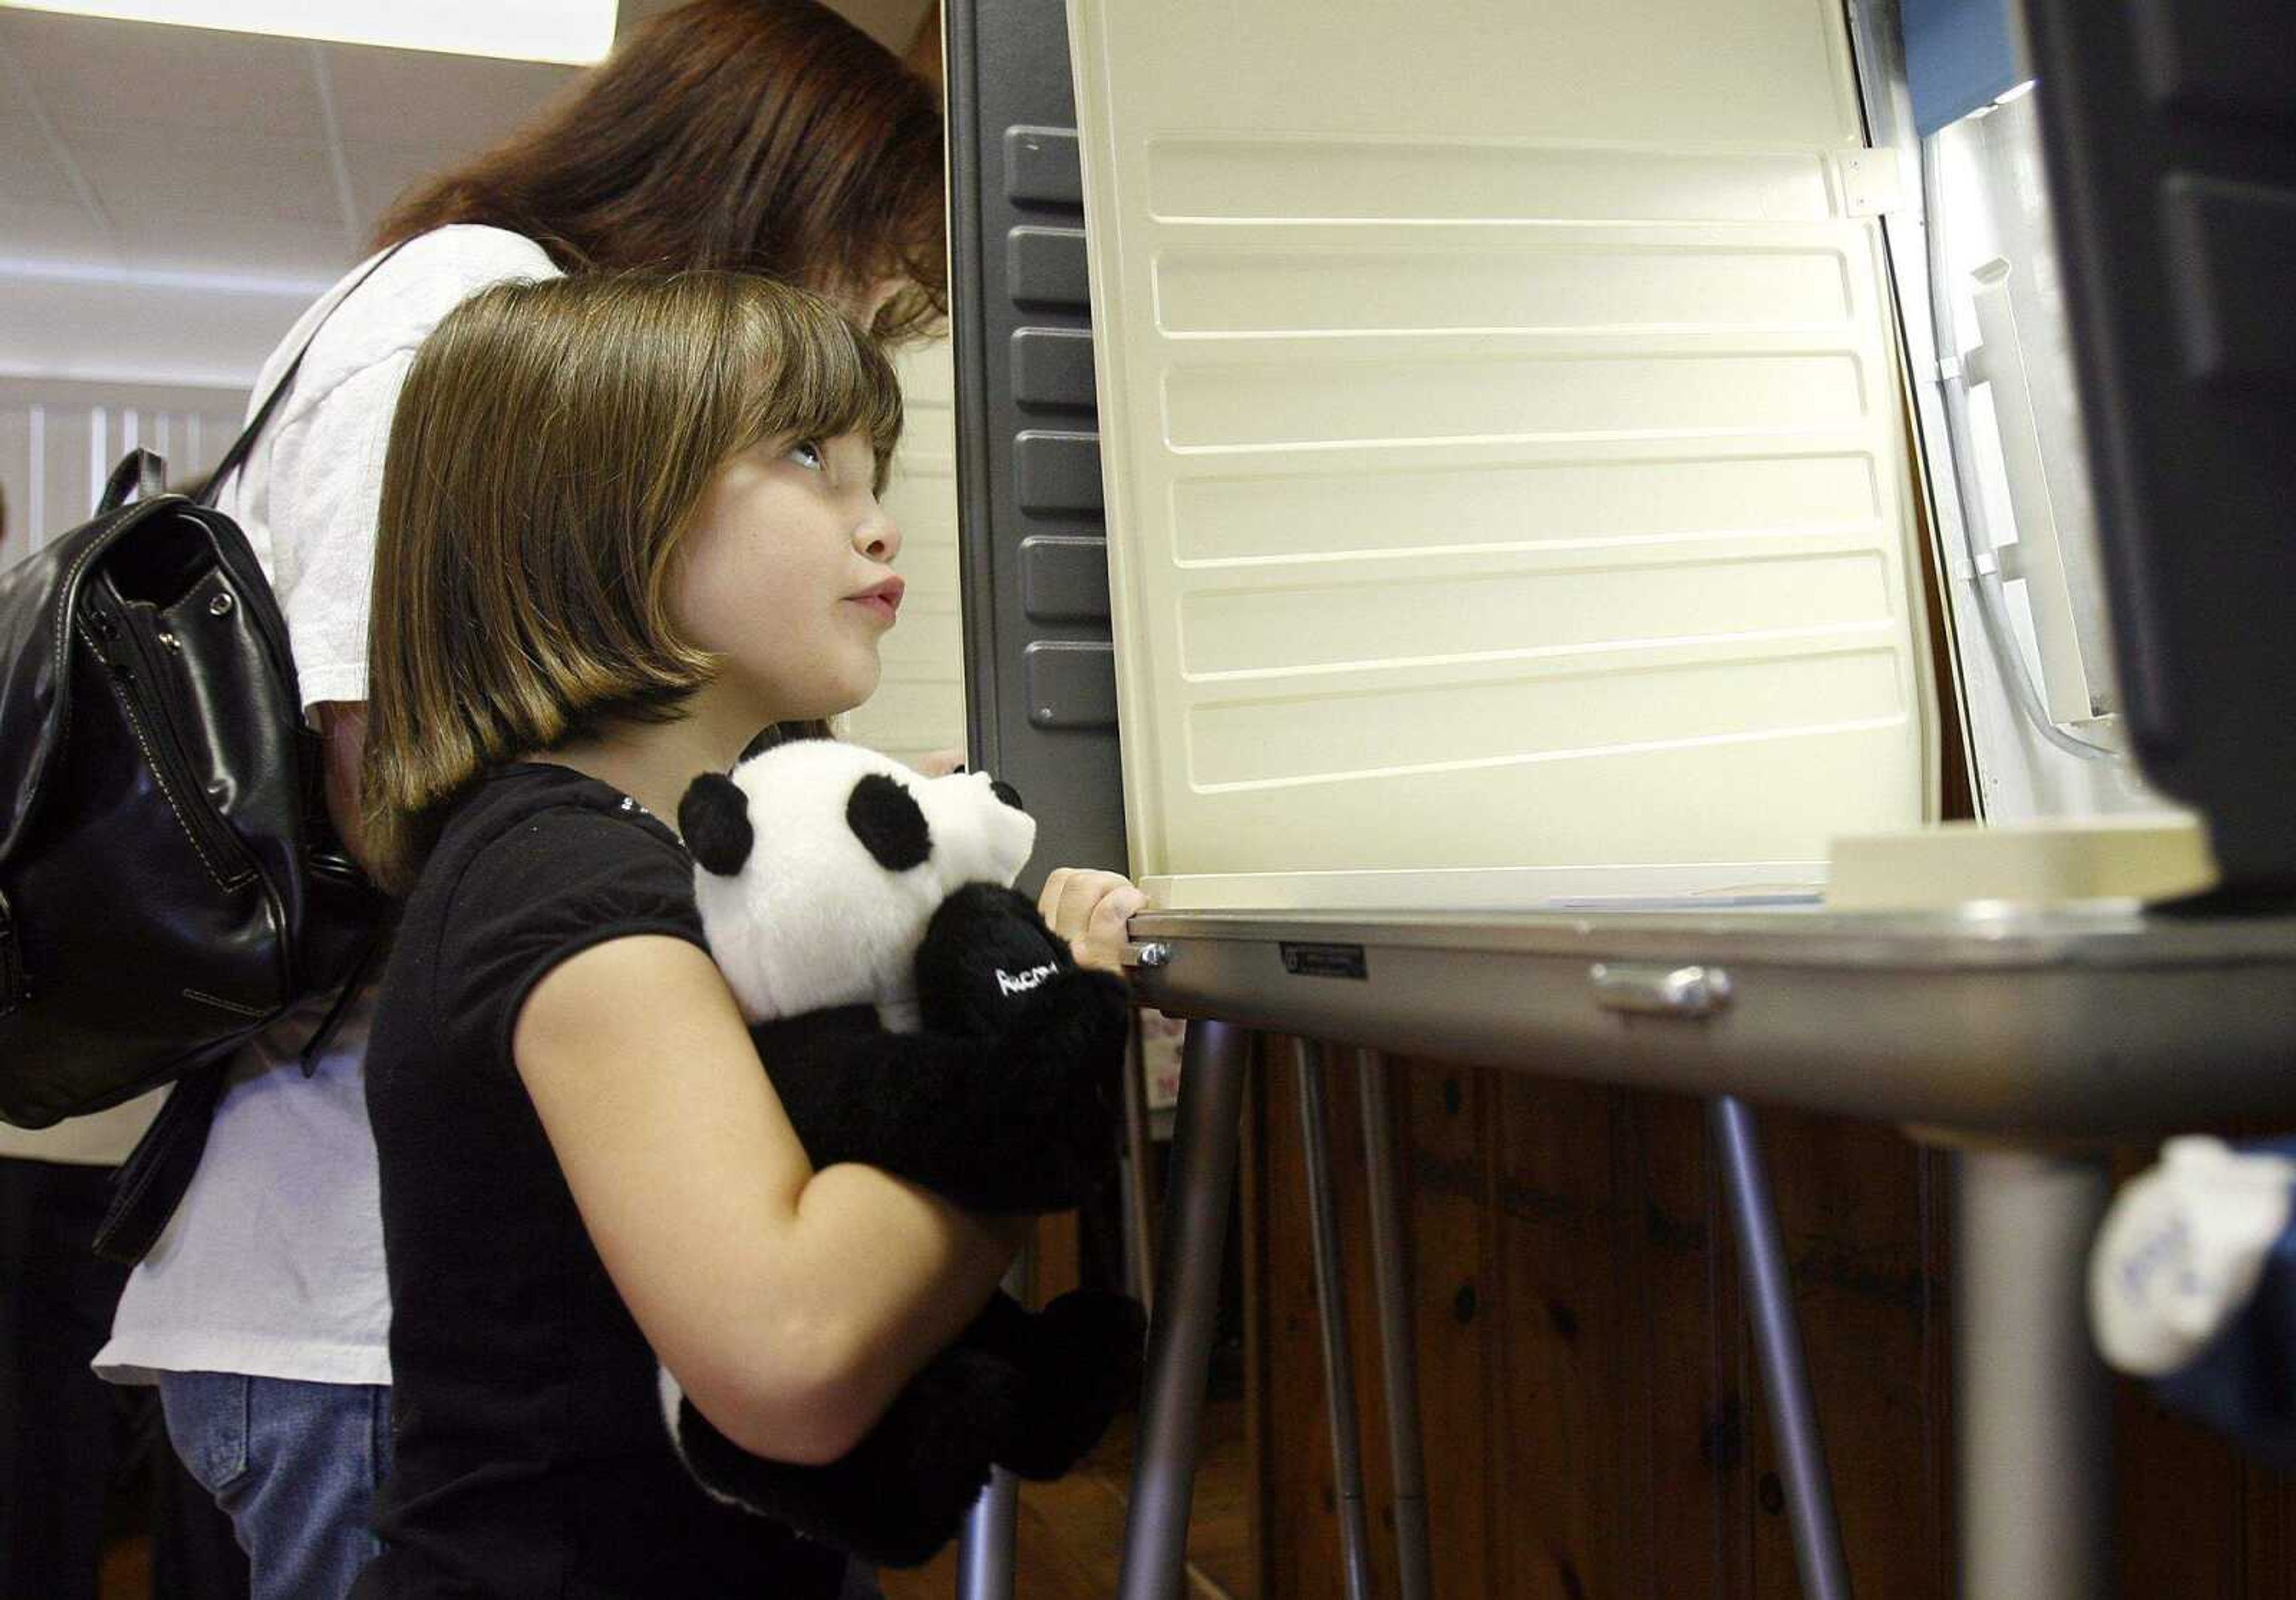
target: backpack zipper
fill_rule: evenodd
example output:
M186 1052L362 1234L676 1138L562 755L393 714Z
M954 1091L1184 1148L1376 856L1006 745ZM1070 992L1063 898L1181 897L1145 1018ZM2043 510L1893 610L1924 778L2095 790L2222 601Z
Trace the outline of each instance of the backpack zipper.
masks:
M257 874L254 860L243 843L216 812L203 785L194 778L193 765L177 731L168 693L173 663L163 660L137 627L124 615L115 617L101 605L87 605L82 619L82 636L107 669L160 788L212 878L224 889L237 888Z

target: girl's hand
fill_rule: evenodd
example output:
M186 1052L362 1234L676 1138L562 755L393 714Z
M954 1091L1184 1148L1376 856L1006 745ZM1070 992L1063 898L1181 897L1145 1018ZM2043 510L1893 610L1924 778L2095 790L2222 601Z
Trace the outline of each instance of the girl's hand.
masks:
M1068 941L1078 965L1122 976L1122 956L1128 918L1147 907L1147 897L1123 875L1103 870L1057 868L1046 880L1037 911L1054 933Z

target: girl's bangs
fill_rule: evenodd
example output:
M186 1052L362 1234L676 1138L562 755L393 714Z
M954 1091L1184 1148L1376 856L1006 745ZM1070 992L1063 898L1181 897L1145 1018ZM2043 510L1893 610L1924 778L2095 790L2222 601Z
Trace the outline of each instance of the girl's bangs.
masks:
M887 357L872 339L827 301L809 295L781 295L769 301L753 301L742 321L748 348L740 365L750 387L743 407L749 444L776 438L833 438L850 433L866 436L875 455L877 488L882 488L904 423L899 383Z

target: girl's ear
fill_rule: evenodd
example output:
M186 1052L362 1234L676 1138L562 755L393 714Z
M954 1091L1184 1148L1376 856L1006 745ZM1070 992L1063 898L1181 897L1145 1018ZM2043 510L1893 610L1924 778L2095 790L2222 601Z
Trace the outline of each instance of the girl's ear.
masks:
M740 872L749 857L756 840L744 792L728 777L718 773L704 773L692 781L678 807L678 829L697 864L716 876L733 876Z

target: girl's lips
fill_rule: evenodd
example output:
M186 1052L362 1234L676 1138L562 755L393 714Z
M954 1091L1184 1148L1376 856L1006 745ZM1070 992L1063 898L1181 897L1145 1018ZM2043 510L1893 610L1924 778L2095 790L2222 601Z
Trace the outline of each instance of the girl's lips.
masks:
M851 603L860 606L878 616L889 626L896 620L901 598L901 589L882 585L880 588L849 598Z

